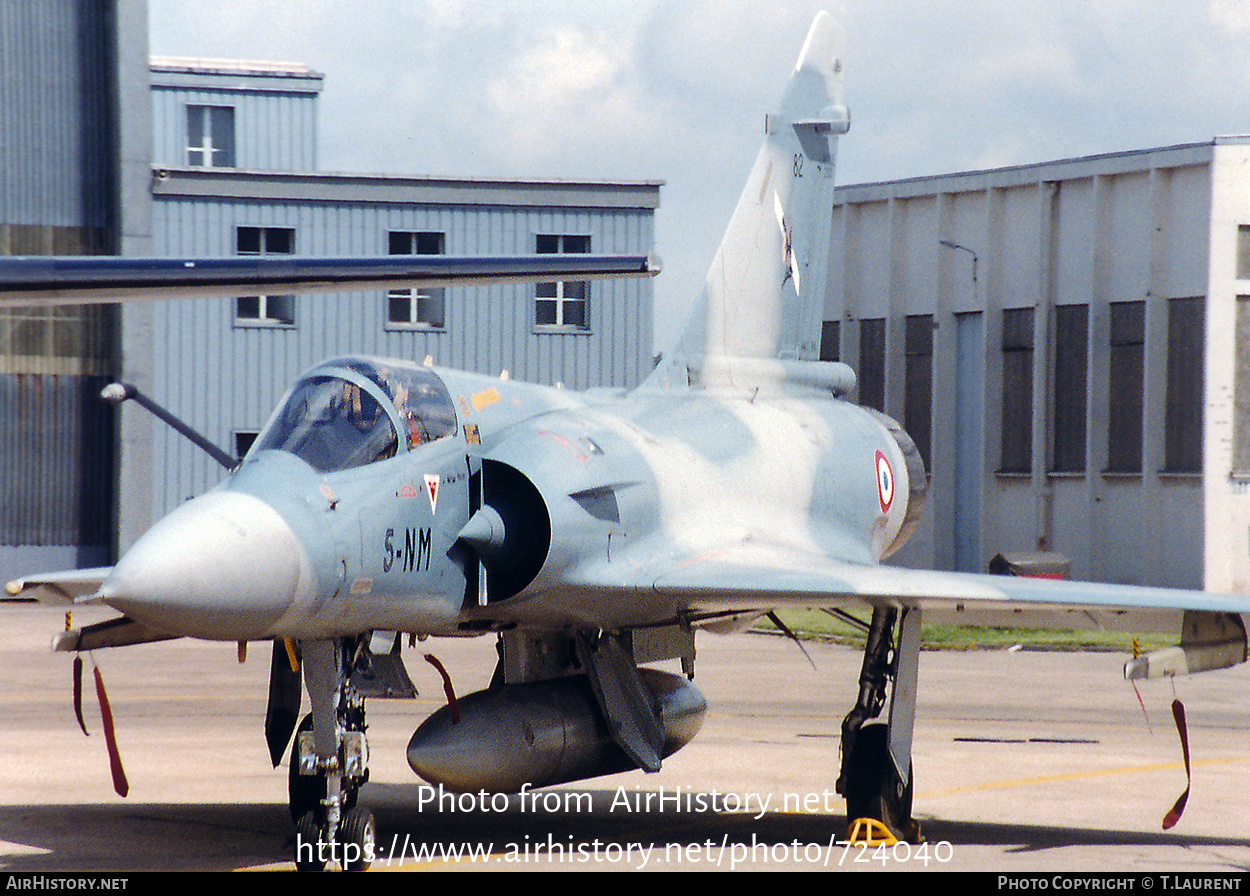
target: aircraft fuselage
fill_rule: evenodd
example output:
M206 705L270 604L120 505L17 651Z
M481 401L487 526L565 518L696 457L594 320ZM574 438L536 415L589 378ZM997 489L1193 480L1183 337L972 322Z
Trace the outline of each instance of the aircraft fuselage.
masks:
M124 557L104 589L111 603L140 621L175 634L225 640L328 638L382 629L441 635L478 634L499 619L610 629L672 620L677 607L643 592L630 604L574 597L563 587L590 574L610 576L614 565L633 572L698 558L727 544L752 543L819 553L856 563L876 563L900 544L911 498L907 461L879 415L810 388L767 395L714 390L579 394L498 379L367 359L337 359L313 369L294 386L250 455L222 486L184 505L158 524ZM401 386L405 373L421 379L434 425L409 420L418 379ZM484 509L499 531L476 538L469 520Z

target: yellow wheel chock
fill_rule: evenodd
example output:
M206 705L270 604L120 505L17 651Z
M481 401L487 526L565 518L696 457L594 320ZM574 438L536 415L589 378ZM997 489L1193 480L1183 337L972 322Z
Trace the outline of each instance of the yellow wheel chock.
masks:
M876 846L892 846L900 841L879 819L869 818L858 818L851 824L846 838L848 842L855 845Z

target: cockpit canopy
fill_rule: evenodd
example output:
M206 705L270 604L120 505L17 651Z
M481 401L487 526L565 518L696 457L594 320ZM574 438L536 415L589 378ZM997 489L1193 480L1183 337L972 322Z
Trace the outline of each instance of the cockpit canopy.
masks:
M398 362L351 358L329 361L308 372L297 381L256 442L251 453L277 449L296 455L322 474L378 462L456 433L457 421L451 396L440 378L429 368Z

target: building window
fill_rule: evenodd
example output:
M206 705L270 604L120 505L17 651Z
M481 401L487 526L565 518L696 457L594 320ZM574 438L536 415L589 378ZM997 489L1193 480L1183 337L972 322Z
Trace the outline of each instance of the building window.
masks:
M234 109L230 107L187 105L187 164L192 167L229 168L235 167Z
M1202 426L1204 395L1205 325L1205 303L1203 297L1171 298L1168 304L1168 353L1165 440L1165 472L1198 473L1202 471Z
M930 461L932 394L933 321L932 315L913 315L906 318L905 327L905 373L904 428L916 444L927 470L931 469Z
M1062 305L1055 308L1055 320L1054 367L1052 471L1062 473L1084 473L1086 469L1087 385L1088 367L1088 305Z
M1000 473L1032 473L1032 415L1034 324L1034 308L1006 309L1002 313L1002 415Z
M1250 280L1250 225L1239 225L1237 235L1236 278L1240 280Z
M819 361L835 362L840 361L840 321L822 321Z
M1108 473L1141 473L1142 464L1143 374L1145 321L1145 302L1137 301L1110 304L1110 373L1108 429Z
M884 411L885 358L885 319L867 319L860 322L859 371L858 381L859 403L864 406Z
M589 283L585 281L562 281L553 283L540 283L536 285L535 323L537 327L578 331L589 330ZM590 253L590 237L585 235L536 235L536 251L540 254L567 253Z
M1241 478L1250 477L1250 295L1238 295L1237 299L1235 347L1234 417L1232 474Z
M235 431L233 435L234 439L235 457L240 461L244 458L252 446L259 434L257 431Z
M259 295L236 298L236 324L248 326L295 326L295 298L291 295ZM294 254L295 233L292 228L238 227L236 249L238 255L263 255Z
M445 289L440 287L430 287L417 290L390 290L387 296L387 327L394 329L418 329L441 330L445 328ZM389 235L389 255L445 255L445 234L441 232L422 232L392 231Z

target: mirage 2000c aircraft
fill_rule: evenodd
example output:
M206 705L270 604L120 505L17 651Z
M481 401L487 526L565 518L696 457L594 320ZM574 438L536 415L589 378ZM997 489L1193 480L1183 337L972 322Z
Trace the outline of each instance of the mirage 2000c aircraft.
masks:
M871 817L906 835L912 814L911 748L921 617L972 623L1179 632L1185 633L1169 664L1143 657L1132 674L1224 667L1245 660L1248 599L1172 590L909 570L881 565L909 536L925 504L926 474L914 443L893 420L847 401L856 381L849 366L816 360L826 278L835 142L850 124L841 89L842 37L832 19L821 14L812 26L689 323L646 382L627 394L580 394L402 361L347 356L326 361L297 380L240 466L218 487L169 514L108 569L35 576L8 585L13 597L59 597L115 607L116 621L60 635L59 649L76 651L175 636L232 641L274 640L268 733L275 764L291 740L304 681L312 711L291 748L290 806L300 842L340 845L348 867L365 866L373 850L373 816L355 800L368 771L360 670L398 667L403 636L495 636L500 657L490 689L450 703L419 725L408 747L408 763L425 779L454 790L511 792L636 768L652 771L698 732L706 704L689 678L639 665L679 657L693 671L694 630L741 628L782 607L821 608L870 614L858 699L844 719L838 784L850 818ZM241 274L225 260L166 260L136 272L134 260L5 260L0 274L9 304L196 291L232 294L241 283L295 287L367 282L357 265L286 258L275 271L263 257ZM647 272L647 259L547 258L540 270L535 260L419 260L424 268L373 273L373 281L408 286L457 278L564 277ZM299 867L323 867L311 851L296 855Z

